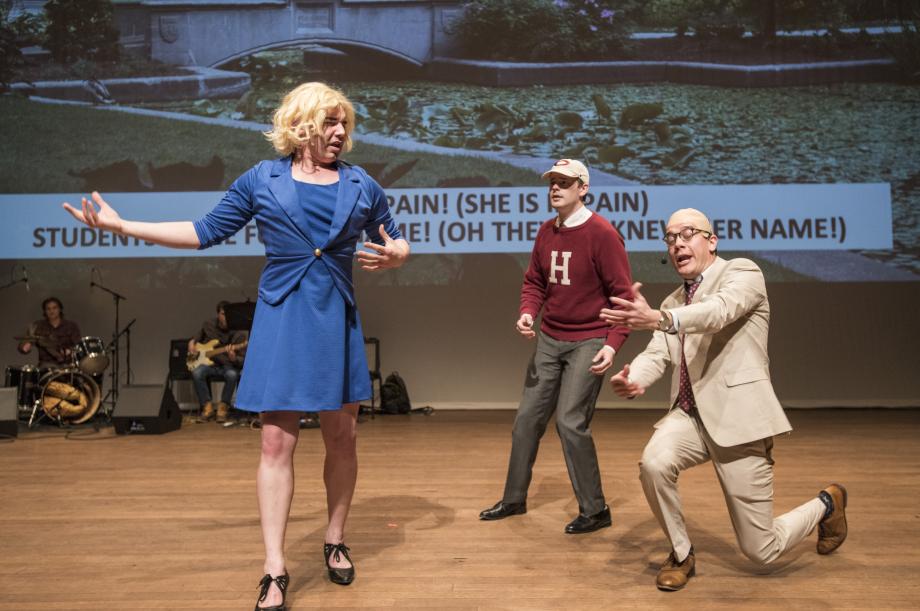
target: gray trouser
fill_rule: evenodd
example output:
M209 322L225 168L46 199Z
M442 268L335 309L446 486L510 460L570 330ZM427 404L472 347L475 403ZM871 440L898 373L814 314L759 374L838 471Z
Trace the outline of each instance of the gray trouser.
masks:
M688 414L675 407L657 426L643 453L640 465L640 478L648 503L665 534L669 539L677 559L682 560L688 555L691 545L685 526L677 482L680 471L711 460L722 488L734 530L742 552L753 561L763 565L771 563L787 550L804 539L823 517L825 506L820 499L814 498L775 519L773 513L773 482L772 437L732 447L719 447L710 437L698 416Z
M595 447L590 428L597 397L603 381L603 376L594 375L589 369L596 354L604 344L604 338L596 338L574 342L561 341L539 334L534 354L528 368L522 397L513 426L512 447L503 501L507 503L525 502L540 441L551 415L556 411L556 429L560 437L569 475L582 515L592 515L601 511L605 506Z

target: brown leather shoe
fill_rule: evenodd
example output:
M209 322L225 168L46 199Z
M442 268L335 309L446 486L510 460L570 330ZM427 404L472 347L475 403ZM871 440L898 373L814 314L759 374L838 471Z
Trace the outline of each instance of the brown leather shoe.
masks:
M216 422L223 423L227 421L229 410L229 406L223 402L219 402L217 408Z
M835 483L830 485L822 491L832 498L834 508L832 513L822 520L819 524L819 532L817 544L817 552L822 555L831 553L835 550L845 541L848 531L845 512L847 501L847 492L844 486Z
M203 421L208 421L215 416L215 409L211 401L207 401L201 409L200 418Z
M668 591L676 591L682 589L688 582L690 578L695 575L695 557L692 549L687 557L681 562L676 562L673 551L659 570L656 581L656 584L659 590Z

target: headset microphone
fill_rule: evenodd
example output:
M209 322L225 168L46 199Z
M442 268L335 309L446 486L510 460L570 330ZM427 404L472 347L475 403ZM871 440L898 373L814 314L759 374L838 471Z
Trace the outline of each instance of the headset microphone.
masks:
M660 263L663 265L667 263L667 259L666 257L662 257L660 260Z

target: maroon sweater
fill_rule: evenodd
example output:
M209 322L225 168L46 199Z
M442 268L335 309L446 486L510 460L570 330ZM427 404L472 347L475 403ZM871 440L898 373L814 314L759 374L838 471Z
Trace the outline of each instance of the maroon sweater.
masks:
M612 307L608 297L615 296L632 300L631 274L623 238L610 223L593 212L589 220L575 227L555 227L555 219L547 220L541 227L536 238L529 267L525 275L521 293L520 314L529 313L535 320L542 307L543 311L541 331L552 338L563 341L579 341L591 338L606 337L605 343L618 352L629 335L629 330L621 325L610 327L598 317L602 308Z

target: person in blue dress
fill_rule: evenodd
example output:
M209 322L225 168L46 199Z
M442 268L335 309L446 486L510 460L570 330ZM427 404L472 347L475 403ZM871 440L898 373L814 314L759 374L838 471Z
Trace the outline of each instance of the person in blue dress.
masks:
M326 452L324 474L329 520L324 539L324 556L331 581L347 586L354 579L354 568L344 541L344 530L357 478L356 426L359 401L369 399L372 393L352 281L353 258L368 272L398 267L406 261L410 248L390 214L384 190L362 169L338 158L350 149L355 112L344 94L322 83L305 83L287 94L274 114L272 130L266 134L281 158L259 163L237 179L214 209L197 221L147 223L125 220L96 192L77 209L66 202L63 207L85 225L175 248L206 248L223 241L255 218L268 258L260 280L257 306L246 361L237 396L237 408L261 413L261 457L256 480L266 558L256 609L284 609L284 596L289 581L284 557L284 538L294 489L293 460L302 412L318 412ZM366 233L365 250L356 251L356 243Z

